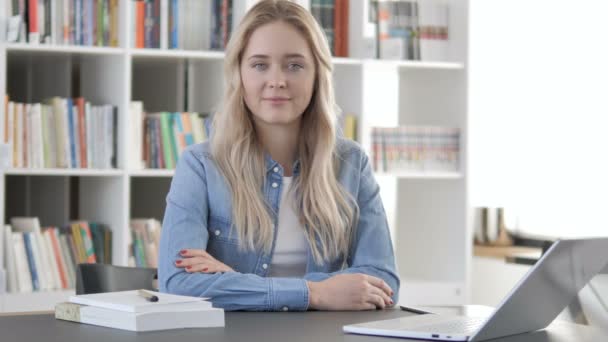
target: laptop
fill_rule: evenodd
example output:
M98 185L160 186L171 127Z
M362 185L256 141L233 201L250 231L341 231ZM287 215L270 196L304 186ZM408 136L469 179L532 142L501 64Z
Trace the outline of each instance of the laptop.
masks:
M590 238L588 239L564 239L556 241L552 245L512 290L491 315L484 317L467 317L454 315L426 314L395 319L348 325L343 327L344 332L349 333L444 341L481 341L538 330L547 327L567 306L587 283L608 264L608 238Z

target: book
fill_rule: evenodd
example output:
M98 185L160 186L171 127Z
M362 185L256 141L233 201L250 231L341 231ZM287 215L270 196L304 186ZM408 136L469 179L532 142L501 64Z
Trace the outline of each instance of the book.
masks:
M138 290L131 290L129 291L124 291L77 295L72 296L68 299L70 303L80 304L124 312L137 313L167 312L170 311L208 309L212 308L212 303L206 300L209 298L184 296L148 291L150 293L158 297L158 302L151 302L142 297L138 294Z
M83 305L69 302L56 304L55 311L55 318L70 321L101 326L132 331L154 331L172 329L190 328L223 327L225 323L223 310L218 308L189 307L178 310L171 310L160 312L137 313L114 310L100 307Z

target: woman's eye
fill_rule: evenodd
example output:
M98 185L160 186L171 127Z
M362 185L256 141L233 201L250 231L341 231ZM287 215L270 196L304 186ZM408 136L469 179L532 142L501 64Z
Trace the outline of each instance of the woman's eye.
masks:
M267 66L266 64L262 63L257 63L253 65L253 68L259 71L263 71L266 70Z
M303 68L303 66L299 64L293 63L292 63L288 65L289 70L293 71L297 71Z

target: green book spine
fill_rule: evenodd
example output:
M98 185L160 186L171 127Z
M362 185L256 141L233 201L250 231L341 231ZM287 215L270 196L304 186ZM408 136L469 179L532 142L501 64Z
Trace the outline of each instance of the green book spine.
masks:
M172 116L164 112L160 114L161 128L162 139L163 151L165 162L165 168L170 169L174 169L174 161L172 155L172 132L170 120Z

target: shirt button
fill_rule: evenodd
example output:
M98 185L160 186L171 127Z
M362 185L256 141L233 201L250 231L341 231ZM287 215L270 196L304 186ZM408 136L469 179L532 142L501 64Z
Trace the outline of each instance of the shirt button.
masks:
M263 264L262 267L263 269L267 269L268 267L268 265L267 264Z
M288 311L288 307L286 306L285 305L282 309L283 312L284 310L284 312Z
M279 169L280 168L276 167L272 170L276 173L280 172L279 171Z
M273 182L272 185L273 188L277 188L278 186L279 185L275 182Z
M215 233L216 236L219 236L220 234L220 230L216 230Z

